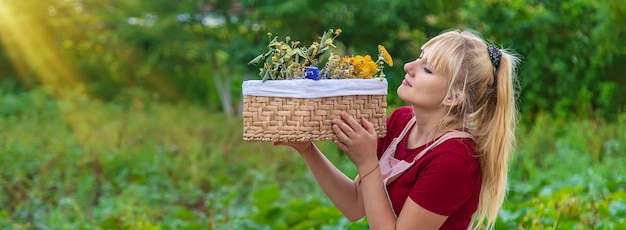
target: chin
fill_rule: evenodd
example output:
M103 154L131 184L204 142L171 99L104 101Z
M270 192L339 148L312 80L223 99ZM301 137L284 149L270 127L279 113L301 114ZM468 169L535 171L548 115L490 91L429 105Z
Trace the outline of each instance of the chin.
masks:
M398 97L404 101L406 101L406 99L408 95L406 95L404 94L408 93L403 90L403 86L401 84L401 86L397 88L397 93Z

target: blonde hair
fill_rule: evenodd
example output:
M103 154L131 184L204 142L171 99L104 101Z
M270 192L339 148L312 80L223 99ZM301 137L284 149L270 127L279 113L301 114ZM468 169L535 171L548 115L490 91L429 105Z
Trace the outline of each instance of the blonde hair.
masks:
M438 131L445 131L460 124L474 136L476 141L476 150L482 172L482 183L478 209L474 216L476 223L475 228L493 228L499 211L506 195L509 159L515 143L514 132L517 120L516 104L517 92L516 68L520 59L510 51L499 49L502 54L498 69L491 61L488 46L477 32L470 30L456 30L445 32L429 40L422 48L428 48L427 60L435 71L449 77L447 95L460 102L451 108L447 116L442 119L438 127Z

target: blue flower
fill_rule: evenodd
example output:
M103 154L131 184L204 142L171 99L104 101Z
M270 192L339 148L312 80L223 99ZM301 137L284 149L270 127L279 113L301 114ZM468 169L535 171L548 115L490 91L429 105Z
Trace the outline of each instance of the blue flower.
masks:
M314 66L312 67L307 67L305 77L307 79L316 80L316 81L320 79L319 72L319 71L318 67L314 67Z

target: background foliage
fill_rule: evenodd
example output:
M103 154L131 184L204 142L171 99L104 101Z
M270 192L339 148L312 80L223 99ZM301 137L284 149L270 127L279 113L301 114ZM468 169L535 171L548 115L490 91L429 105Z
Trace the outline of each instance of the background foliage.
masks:
M626 95L623 90L626 55L626 5L624 0L599 1L583 0L558 1L540 0L487 1L467 0L435 1L377 0L322 1L318 0L183 0L0 0L0 141L0 229L367 229L367 220L349 223L332 205L317 186L301 159L289 149L241 140L241 120L235 116L240 108L241 83L247 79L260 79L257 69L245 63L267 49L267 32L310 43L325 30L341 28L336 54L376 53L376 45L383 44L394 58L394 67L385 69L390 83L389 109L403 104L394 93L404 74L402 64L415 59L426 39L451 28L476 28L490 42L516 51L524 59L520 68L520 109L523 119L517 134L519 143L511 169L510 192L497 224L497 229L625 229L626 225L625 161ZM348 175L355 176L354 166L331 143L319 142L320 148Z
M241 129L223 127L241 127L243 122L235 117L208 112L206 108L186 103L168 104L152 100L150 95L137 90L125 91L109 102L89 98L80 92L70 91L58 96L46 90L38 90L27 93L0 94L0 165L0 229L367 229L366 219L350 224L324 195L298 154L286 147L274 147L265 142L243 142ZM534 124L522 125L518 131L519 145L511 169L509 194L496 225L496 229L623 229L626 225L626 170L624 153L626 149L626 115L621 114L613 124L592 120L565 120L539 114ZM353 178L357 170L332 142L318 142L318 146L340 170Z
M289 35L295 40L310 43L329 28L340 28L344 31L337 41L341 46L332 52L343 54L354 53L375 53L377 44L385 45L398 64L389 70L390 88L394 89L403 75L402 64L414 59L419 53L420 46L429 38L451 28L467 28L479 30L487 40L515 51L524 58L520 68L521 112L531 117L540 112L548 112L561 117L600 115L608 118L624 109L626 95L617 88L626 84L622 77L626 55L626 29L622 26L626 19L626 5L623 0L605 1L578 0L566 1L539 1L535 0L493 1L456 0L443 2L435 1L372 0L364 1L329 1L307 0L275 1L190 0L186 1L148 0L121 1L85 0L31 0L12 2L7 9L7 19L0 23L4 47L0 49L0 81L20 89L30 89L55 82L59 85L70 85L65 76L84 86L88 94L110 100L124 88L135 87L147 91L165 101L191 101L207 106L210 111L234 113L239 102L241 82L247 79L257 79L259 70L245 63L265 50L267 31L282 37ZM60 60L69 71L41 69L51 68L46 62ZM31 27L41 32L28 34L10 26ZM18 49L20 43L29 43L38 54L28 53L26 48ZM390 104L401 104L394 91L390 90ZM37 40L32 36L44 37L45 41ZM40 59L36 65L32 59Z

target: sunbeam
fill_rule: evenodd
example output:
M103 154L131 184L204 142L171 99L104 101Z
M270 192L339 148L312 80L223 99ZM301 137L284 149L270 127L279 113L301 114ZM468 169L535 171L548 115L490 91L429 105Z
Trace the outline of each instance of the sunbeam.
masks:
M0 7L0 39L10 57L13 64L18 72L19 76L23 82L30 82L35 81L46 86L55 88L67 86L75 86L79 81L80 76L73 67L54 36L47 24L47 19L46 4L33 4L32 1L4 1L2 7Z

